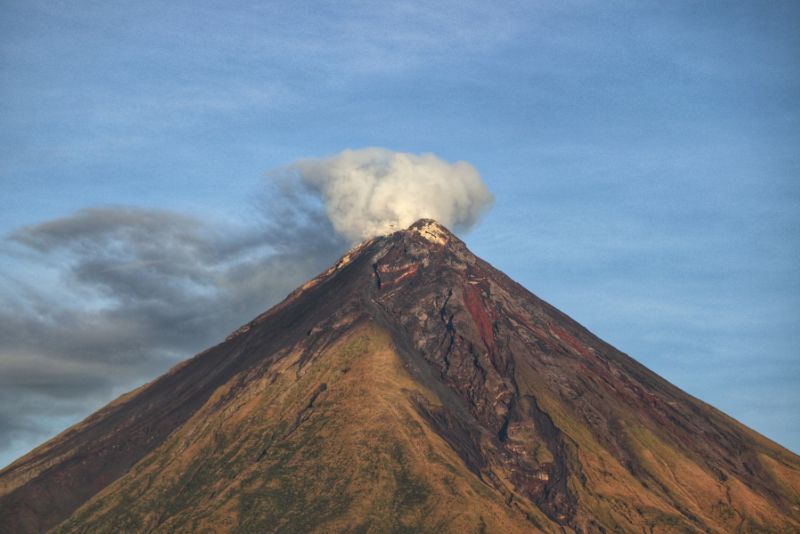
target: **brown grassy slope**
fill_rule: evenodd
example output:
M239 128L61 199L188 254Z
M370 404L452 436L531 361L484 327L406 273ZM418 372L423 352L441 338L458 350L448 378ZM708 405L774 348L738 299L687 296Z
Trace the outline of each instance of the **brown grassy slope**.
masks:
M444 228L431 221L420 221L409 229L369 241L220 344L102 411L0 472L0 532L38 532L69 518L63 527L78 531L172 529L278 531L288 529L409 529L435 531L447 527L493 531L521 529L567 532L794 532L800 530L800 458L663 380L478 258Z
M427 424L414 407L415 399L423 396L431 406L441 405L440 399L408 374L387 333L371 323L357 328L302 366L296 353L260 373L236 377L215 393L201 410L174 435L129 472L84 505L54 532L129 531L180 532L321 532L344 531L528 532L534 527L519 509L507 505L502 495L480 480ZM549 520L528 504L524 509L546 529Z

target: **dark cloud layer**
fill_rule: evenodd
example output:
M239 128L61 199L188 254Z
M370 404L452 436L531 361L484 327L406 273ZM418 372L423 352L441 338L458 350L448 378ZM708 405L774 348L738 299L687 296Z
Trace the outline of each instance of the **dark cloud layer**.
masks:
M26 255L28 262L57 278L55 283L15 282L0 306L0 451L8 451L13 445L36 442L109 400L110 396L152 378L175 363L214 343L286 295L292 289L324 268L345 246L318 213L284 197L267 198L267 207L252 225L213 223L170 211L122 207L89 208L66 217L17 230L8 238L17 256Z
M83 209L72 215L15 230L6 240L9 261L17 267L25 262L34 270L0 282L0 464L109 401L111 397L157 376L176 362L220 341L231 331L263 311L334 261L353 241L411 223L415 217L428 216L466 228L474 224L492 200L476 169L466 162L449 163L431 154L418 155L373 148L347 151L325 160L307 160L273 171L244 223L205 219L169 211L121 206Z

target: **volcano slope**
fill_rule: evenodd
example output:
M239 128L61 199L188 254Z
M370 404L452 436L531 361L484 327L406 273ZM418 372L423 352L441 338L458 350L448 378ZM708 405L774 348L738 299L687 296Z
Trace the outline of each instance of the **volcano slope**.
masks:
M800 528L800 458L668 383L470 253L461 241L433 220L421 220L405 230L367 241L220 344L175 367L164 376L120 398L0 472L0 532L42 532L381 532L404 531L459 532L797 532Z

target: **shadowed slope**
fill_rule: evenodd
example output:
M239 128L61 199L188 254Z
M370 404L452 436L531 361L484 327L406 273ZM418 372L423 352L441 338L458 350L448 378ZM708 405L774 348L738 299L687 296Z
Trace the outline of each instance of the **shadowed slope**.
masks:
M691 397L604 342L472 254L461 241L435 222L423 220L400 232L363 243L334 266L218 345L112 404L0 472L0 522L18 532L37 532L70 517L59 529L66 532L90 529L268 531L421 529L425 530L666 531L797 530L800 526L800 458L705 404Z
M120 398L16 461L0 472L0 532L39 532L58 523L94 494L122 475L197 411L217 389L238 373L255 365L268 364L295 345L298 340L305 340L310 329L340 308L335 295L350 292L351 275L329 276L336 270L332 269L305 285L310 286L323 279L325 283L312 292L298 290L281 303L239 330L224 342L180 364L158 379ZM323 335L307 342L309 352L317 344L327 343L327 336Z

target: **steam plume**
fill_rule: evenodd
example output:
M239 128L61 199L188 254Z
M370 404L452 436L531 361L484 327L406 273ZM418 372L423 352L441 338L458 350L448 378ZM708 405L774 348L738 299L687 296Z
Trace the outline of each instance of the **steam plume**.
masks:
M347 149L329 158L299 160L288 167L290 173L298 178L305 187L321 198L326 213L335 231L350 241L355 242L406 227L421 217L432 218L453 229L465 230L475 224L483 212L491 205L493 198L476 169L465 161L450 163L432 154L416 154L396 152L381 148Z

